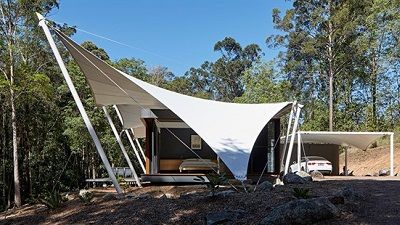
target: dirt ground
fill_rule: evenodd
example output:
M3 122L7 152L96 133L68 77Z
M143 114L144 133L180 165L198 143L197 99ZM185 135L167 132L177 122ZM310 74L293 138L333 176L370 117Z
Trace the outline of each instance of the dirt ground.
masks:
M349 171L354 171L354 175L358 176L362 176L369 175L373 176L378 174L379 170L384 169L389 169L390 163L390 157L389 145L373 148L368 149L365 151L353 148L348 149L348 167ZM395 174L400 172L400 144L394 144L394 172ZM340 154L340 168L343 168L345 160L344 153Z
M361 201L347 202L339 207L341 212L339 217L327 221L323 221L318 224L400 224L400 179L385 177L327 177L305 185L291 185L277 186L271 191L247 193L241 191L230 196L213 198L207 196L208 190L202 186L155 186L131 190L132 195L144 197L140 198L128 198L107 200L102 197L113 190L108 189L95 189L96 196L92 203L84 204L77 198L64 203L60 208L51 211L42 205L27 205L17 210L0 213L0 224L204 224L204 217L209 213L225 210L242 210L245 214L233 224L258 224L274 207L292 200L292 189L299 186L310 188L312 197L327 196L335 195L342 187L351 186L356 190L363 193L364 197Z

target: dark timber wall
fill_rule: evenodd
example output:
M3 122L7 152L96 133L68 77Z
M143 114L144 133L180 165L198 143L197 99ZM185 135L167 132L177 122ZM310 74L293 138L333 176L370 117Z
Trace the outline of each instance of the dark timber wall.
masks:
M199 158L195 155L167 130L165 128L161 128L159 136L159 153L160 159L178 159ZM176 128L178 129L169 128L170 132L171 131L188 146L191 147L191 135L197 135L192 129L188 128ZM215 159L218 157L211 148L202 140L202 149L193 149L192 151L196 152L201 158L206 159Z

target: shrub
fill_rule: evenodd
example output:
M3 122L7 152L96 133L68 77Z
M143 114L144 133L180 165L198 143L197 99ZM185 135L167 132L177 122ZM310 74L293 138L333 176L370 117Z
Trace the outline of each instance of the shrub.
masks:
M40 202L45 205L48 209L55 209L59 207L64 200L60 193L57 191L51 191L53 192L48 191L40 197L39 198L39 202Z
M293 196L299 199L306 199L310 198L310 193L309 195L310 189L306 188L293 188Z
M82 202L86 204L90 203L93 199L94 196L92 192L83 189L79 191L79 198Z
M202 181L207 187L210 191L213 197L215 194L215 193L220 186L228 183L228 180L225 173L221 173L219 174L214 172L206 175L206 176L209 181L210 182L205 182L205 180L202 176L198 176L195 180L200 181Z

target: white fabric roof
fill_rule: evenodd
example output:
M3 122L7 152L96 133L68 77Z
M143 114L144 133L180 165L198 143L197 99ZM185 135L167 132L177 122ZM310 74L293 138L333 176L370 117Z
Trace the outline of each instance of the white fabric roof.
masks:
M117 105L123 118L124 128L134 128L136 132L143 134L143 125L140 119L147 114L152 114L148 109L169 109L177 115L201 137L220 157L238 180L246 180L249 157L256 139L263 128L274 116L290 109L292 103L288 102L268 104L244 104L228 103L202 99L184 95L160 88L130 76L112 67L84 49L60 32L56 32L86 76L95 98L96 103L100 105Z
M332 144L348 146L352 146L360 149L365 150L375 141L383 136L393 134L389 132L338 132L316 131L300 131L301 142L305 143L326 144ZM295 142L297 142L297 136L296 134Z

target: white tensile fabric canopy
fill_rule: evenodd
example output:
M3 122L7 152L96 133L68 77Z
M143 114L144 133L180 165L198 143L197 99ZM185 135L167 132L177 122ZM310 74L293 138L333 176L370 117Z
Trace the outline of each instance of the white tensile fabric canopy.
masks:
M382 137L388 135L393 134L389 132L339 132L317 131L300 131L301 143L328 144L333 144L345 146L352 146L362 150L366 150L373 142ZM298 138L295 138L295 142L297 142Z
M180 94L149 84L124 73L112 67L89 52L60 32L56 30L56 33L82 70L86 77L94 94L95 102L99 105L117 105L123 118L123 127L128 128L133 128L136 136L143 137L145 132L141 117L155 117L150 109L169 109L178 116L200 136L218 155L232 172L236 179L242 180L246 179L248 163L251 151L258 136L266 124L275 116L288 111L293 103L289 102L266 104L242 104L228 103L201 99Z

